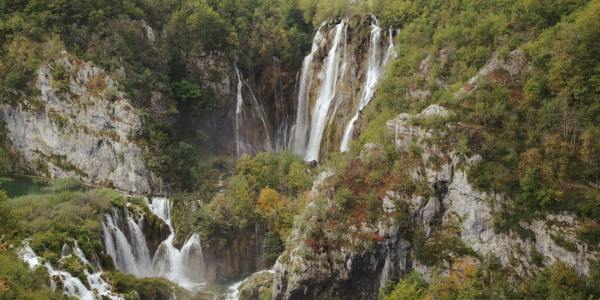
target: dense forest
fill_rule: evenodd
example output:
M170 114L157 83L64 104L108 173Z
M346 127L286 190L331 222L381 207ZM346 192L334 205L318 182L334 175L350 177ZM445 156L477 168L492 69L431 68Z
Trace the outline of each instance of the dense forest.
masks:
M100 96L114 103L122 92L140 114L144 126L131 140L142 148L144 165L162 180L173 203L173 227L177 230L176 243L182 246L186 237L198 232L204 244L218 247L265 227L262 263L268 269L292 249L298 231L306 235L303 240L319 257L344 248L373 254L382 237L360 236L366 242L359 247L347 241L352 229L363 224L378 224L390 217L416 252L416 260L437 272L426 279L414 269L378 292L380 299L600 299L600 257L592 255L587 273L559 261L546 262L542 253L531 252L537 269L524 277L502 265L494 255L481 255L459 238L461 230L437 220L428 233L413 223L408 201L398 201L392 214L382 211L382 199L390 189L404 196L436 197L438 191L412 174L441 166L445 157L436 157L440 166L423 165L422 158L431 146L465 162L477 156L476 163L461 165L475 189L489 195L494 233L535 240L535 234L525 225L550 215L570 215L579 221L574 241L552 234L554 243L575 253L582 242L592 252L600 250L600 0L419 0L0 0L0 101L3 106L22 106L42 113L44 104L34 99L41 94L36 84L38 70L43 63L50 65L56 91L69 95L70 76L59 58L63 52L100 67L121 85L104 89ZM208 56L242 71L255 86L268 79L275 57L293 90L282 106L295 107L296 79L316 33L328 23L343 19L356 20L373 14L383 28L393 28L397 55L386 67L371 103L362 111L355 140L347 153L329 153L317 164L306 162L292 150L235 157L216 145L209 128L189 128L190 120L206 119L221 112L230 102L217 86L225 80L219 64L208 66L195 63ZM43 267L32 273L17 257L16 248L25 240L46 260L82 276L84 267L74 261L59 261L62 245L76 239L87 256L102 252L102 216L115 207L132 207L149 215L140 197L127 197L109 189L87 188L72 178L51 183L35 194L16 197L0 191L0 299L63 299L59 290L50 289ZM172 294L192 297L165 279L135 278L112 267L106 273L116 292L145 300ZM451 111L444 117L412 119L410 124L433 132L424 145L412 140L406 152L398 151L388 121L403 113L414 115L435 104ZM9 129L2 123L0 138L0 174L5 177L40 175L36 167L24 161L11 142ZM516 72L492 67L517 59L525 63ZM317 197L313 185L323 173L332 174ZM365 151L374 144L382 145L380 151ZM323 299L336 298L324 292ZM270 291L260 296L270 299Z

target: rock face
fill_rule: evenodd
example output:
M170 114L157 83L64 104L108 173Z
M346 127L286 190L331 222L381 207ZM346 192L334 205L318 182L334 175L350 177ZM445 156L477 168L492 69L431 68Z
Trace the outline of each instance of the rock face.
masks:
M241 283L238 289L239 291L239 300L253 300L258 299L263 300L271 299L271 286L273 279L273 272L269 270L260 271L253 274Z
M262 258L264 250L264 233L257 228L248 229L230 234L232 239L215 241L203 245L203 249L205 260L205 279L211 282L226 280L236 279L242 274L248 274L265 268Z
M133 141L142 129L142 119L119 89L118 83L114 81L101 69L63 53L63 57L40 67L37 73L36 87L41 91L39 96L13 106L3 106L2 111L2 118L6 122L11 142L36 173L54 178L61 178L75 176L88 183L97 185L112 186L124 191L141 194L156 192L161 182L147 170L142 160L142 149Z
M575 233L580 225L573 215L551 215L541 219L534 219L529 223L521 222L520 226L530 232L530 236L523 237L511 231L503 232L494 229L493 220L497 204L508 200L500 195L486 193L476 190L467 180L466 169L481 158L477 156L465 157L453 151L451 147L443 147L430 142L432 137L444 138L452 127L448 125L443 129L427 129L414 125L416 120L426 118L446 118L450 113L444 107L433 105L416 115L402 114L387 123L389 133L398 152L406 152L415 145L422 149L417 168L409 170L414 182L425 182L432 192L429 196L418 195L402 196L390 190L381 200L383 216L374 224L363 224L355 231L375 233L382 238L368 252L359 247L343 248L323 254L316 254L305 242L304 233L296 226L291 236L291 245L278 260L274 270L273 299L300 299L322 295L347 299L371 299L377 297L379 290L397 281L399 277L413 270L419 273L426 280L431 280L436 271L434 266L419 260L419 249L394 220L394 213L402 203L408 203L410 220L413 228L419 228L423 239L427 241L439 238L439 234L454 236L480 258L490 254L498 258L500 263L509 270L513 270L515 276L530 276L544 266L560 260L582 274L589 272L589 262L600 257L597 252L589 250L586 244L576 239ZM333 205L307 211L318 219L318 211L336 209ZM365 145L365 151L374 151L375 145ZM556 236L561 236L563 241L560 246L556 241ZM569 249L565 249L565 244L574 245ZM457 228L453 231L443 231L448 228Z

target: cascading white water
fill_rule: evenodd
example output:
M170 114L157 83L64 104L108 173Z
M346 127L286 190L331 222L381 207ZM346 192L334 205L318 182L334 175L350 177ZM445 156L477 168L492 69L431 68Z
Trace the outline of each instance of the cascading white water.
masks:
M388 34L388 39L389 39L388 43L388 47L386 51L385 57L383 62L383 66L387 65L390 61L391 59L396 58L397 54L396 49L394 42L394 34L395 30L391 28L390 27Z
M87 281L87 285L82 282L79 278L74 276L67 271L55 269L48 261L44 265L50 277L52 289L56 288L55 280L59 279L62 284L63 292L65 296L78 298L84 300L97 300L101 299L124 300L123 296L119 294L113 293L111 285L102 278L102 271L100 268L92 266L89 260L87 259L75 240L74 240L72 249L65 243L61 252L61 260L65 260L74 254L85 267L84 274ZM19 256L27 263L30 269L34 270L41 266L42 259L38 257L27 242L18 251ZM95 267L97 271L92 273L88 270L93 270Z
M104 216L103 227L104 242L107 254L112 257L118 270L140 277L163 277L175 282L188 289L197 289L204 286L204 259L199 234L194 234L188 238L180 250L174 247L175 231L172 225L172 202L165 198L154 198L148 205L151 212L166 223L170 230L170 234L158 247L152 258L140 225L141 221L136 222L126 208L120 210L114 207L111 213ZM126 234L122 229L127 230L130 238L128 239Z
M142 277L152 276L153 273L149 251L145 241L145 238L140 227L133 219L126 208L121 210L112 207L112 213L104 215L103 228L103 235L105 247L108 255L112 257L117 268L123 272ZM131 244L127 237L121 228L127 228L131 236Z
M371 25L370 42L368 53L368 60L366 68L366 74L362 95L355 114L346 127L343 134L340 149L341 152L345 152L349 150L349 145L352 139L355 124L358 119L361 112L369 103L373 96L383 70L389 58L387 53L382 59L380 48L382 30L375 19L375 23ZM390 30L389 39L393 50L393 37Z
M203 279L204 260L199 236L195 233L185 242L181 250L177 249L173 244L175 237L175 231L172 226L171 211L172 213L172 205L171 201L165 198L154 198L149 206L151 210L169 226L171 233L167 239L160 244L155 254L153 261L154 270L156 275L178 283L184 287L193 289L205 286Z
M382 46L382 40L383 32L376 19L373 15L370 19L371 29L368 43L369 47L364 60L361 49L348 46L362 43L361 35L350 35L346 36L346 32L359 32L354 28L350 28L349 21L344 19L330 29L326 24L322 25L314 38L311 53L304 59L299 83L296 122L293 127L291 146L296 154L303 155L306 161L318 160L321 152L321 147L326 144L329 150L332 142L339 142L341 152L347 151L354 132L355 125L360 116L361 111L368 105L372 98L384 68L388 62L393 56L394 50L392 29L388 34L389 44L387 51Z
M308 135L309 124L310 120L309 115L309 96L312 84L312 74L314 66L313 60L323 40L323 35L321 31L324 25L323 23L314 37L311 52L308 56L305 57L303 62L298 93L298 98L296 118L296 122L293 131L293 148L295 153L299 155L305 155Z
M275 116L276 128L274 142L274 148L275 152L280 152L285 151L287 147L288 137L288 126L289 124L288 119L289 117L287 113L285 113L286 109L286 104L284 99L283 84L282 79L281 64L279 60L276 56L273 56L274 76L277 80L276 87L274 91L275 107Z
M243 99L242 92L243 84L239 70L238 71L237 66L235 69L238 80L237 88L236 101L236 108L235 127L236 149L236 154L238 157L247 152L243 143L240 136L240 131L241 123L243 119Z
M224 298L226 300L239 300L240 296L240 293L239 288L251 277L248 277L240 281L238 281L230 285L228 288ZM270 269L269 270L265 270L259 271L253 274L253 275L257 275L265 273L275 274L275 271Z
M316 102L312 111L310 124L308 144L306 151L305 160L310 161L318 160L321 145L321 141L325 127L330 106L336 94L336 86L338 79L338 72L340 67L340 63L343 50L341 44L344 31L346 27L346 20L342 20L335 28L335 33L331 48L328 53L325 59L323 73L321 74L322 78L322 82L317 97Z

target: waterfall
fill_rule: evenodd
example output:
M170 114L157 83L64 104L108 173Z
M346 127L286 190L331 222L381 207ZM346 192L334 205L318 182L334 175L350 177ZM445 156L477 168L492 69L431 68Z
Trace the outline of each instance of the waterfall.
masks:
M235 67L236 74L238 81L237 85L236 100L235 134L236 144L236 153L238 157L256 150L252 147L253 141L248 139L244 131L246 129L246 121L249 121L245 111L245 106L243 94L244 85L247 89L250 100L250 104L252 108L252 116L254 120L258 120L264 131L263 151L272 151L272 144L266 114L262 106L256 97L248 84L244 82L243 78L239 69Z
M314 37L311 52L309 55L305 57L303 62L300 80L300 84L298 90L298 98L296 118L296 122L294 127L293 140L293 148L295 153L299 155L304 155L306 152L306 147L309 125L309 116L308 112L309 108L309 100L312 83L313 64L313 59L319 49L323 39L323 35L321 31L324 26L324 23L319 29Z
M149 251L144 236L140 227L133 219L126 208L122 209L118 209L113 207L110 214L104 215L103 230L103 238L107 254L113 258L116 268L124 272L142 277L153 275ZM131 236L131 244L122 228L127 230Z
M172 205L171 201L165 198L154 198L149 206L153 213L160 218L169 226L171 233L159 246L153 259L154 272L158 276L166 278L179 284L184 287L191 289L199 288L204 286L202 272L204 268L204 260L199 235L193 234L185 243L181 250L177 249L173 243L175 236L175 231L172 225L172 220L171 216L172 210Z
M362 96L358 105L356 112L344 131L340 148L341 153L349 150L349 145L351 141L355 124L358 119L361 112L369 103L372 98L381 75L383 69L389 58L389 51L393 51L393 37L390 30L390 35L389 37L391 48L388 48L388 54L382 59L380 55L381 29L375 19L375 23L371 25L370 42L368 53L368 58L366 75L363 87Z
M224 299L227 300L238 300L240 297L240 293L239 289L242 285L248 281L250 277L248 277L244 279L236 282L232 284L227 288L227 292L225 295ZM274 270L270 269L266 270L264 270L256 272L252 275L259 275L257 274L267 273L274 274L275 272Z
M74 254L85 267L84 273L87 285L82 282L80 278L74 276L68 272L63 270L56 270L48 261L44 265L50 277L50 284L53 289L57 287L55 280L60 280L62 287L64 296L85 300L97 300L101 299L124 300L123 296L112 292L112 286L102 278L102 271L99 267L94 267L86 257L83 252L79 247L76 240L74 240L72 250L67 243L62 246L60 261L63 261ZM38 257L27 242L19 249L18 253L22 260L26 262L31 270L37 269L41 264L42 259ZM90 273L90 271L97 268L97 272Z
M353 135L356 123L361 113L372 99L385 66L394 55L393 32L391 28L387 37L390 41L386 50L381 41L385 35L376 18L372 15L368 21L370 25L370 32L368 38L350 25L352 23L345 19L332 26L322 25L314 38L311 53L305 57L300 74L299 86L297 96L297 108L295 124L292 128L292 147L295 153L303 155L306 161L318 160L323 146L330 150L334 142L342 152L347 151ZM363 50L359 47L350 47L350 45L363 45L363 39L368 41L368 49Z
M239 70L238 71L237 66L235 69L238 80L237 86L236 103L235 129L236 147L236 154L238 157L242 154L246 152L245 146L241 140L240 135L240 124L243 119L243 101L242 92L243 84Z
M395 30L391 28L389 30L388 37L389 41L388 42L388 47L386 51L385 58L383 64L383 66L387 65L388 62L392 59L397 57L397 55L396 48L394 42L394 36Z
M177 249L174 244L175 238L175 231L172 224L172 202L165 198L154 198L148 205L151 212L166 223L170 230L170 234L158 247L152 258L140 225L129 213L127 208L119 209L113 208L110 214L104 215L103 228L104 243L106 251L113 259L118 270L140 277L162 277L177 283L186 289L196 289L204 287L204 258L199 234L192 234L185 242L181 249Z
M286 112L286 104L283 98L284 93L283 90L282 74L281 69L281 64L279 60L276 56L273 56L274 75L277 82L277 86L274 91L275 107L275 120L277 125L275 135L275 152L280 152L284 151L287 147L288 135L288 115Z
M330 49L325 59L323 73L321 74L323 82L321 84L311 116L308 145L306 151L305 160L310 161L318 160L320 151L321 141L325 127L330 106L336 94L336 87L340 65L342 49L341 44L344 31L346 27L346 20L342 20L335 28L335 36Z
M120 228L124 228L124 224L118 209L113 207L111 214L107 214L104 216L103 229L103 236L107 254L113 258L116 267L123 272L139 276L146 276L149 274L143 272L139 267L136 260L133 247L130 244L125 234ZM127 214L125 218L130 218Z

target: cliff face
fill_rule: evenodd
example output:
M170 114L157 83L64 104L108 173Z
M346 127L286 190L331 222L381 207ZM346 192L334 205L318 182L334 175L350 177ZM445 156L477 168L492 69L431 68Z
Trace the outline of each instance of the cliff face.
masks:
M209 282L213 282L225 280L237 279L240 275L254 272L265 267L262 259L264 248L263 244L264 240L264 234L258 230L248 229L246 230L241 230L231 234L231 238L224 242L207 245L204 245L205 276Z
M598 250L577 238L577 233L583 225L574 214L552 214L517 223L521 231L506 230L498 227L498 219L509 200L503 195L479 191L468 180L467 169L482 158L476 154L466 155L461 153L452 132L463 130L460 123L449 122L453 113L442 106L432 105L417 114L401 114L387 122L387 134L395 149L407 162L405 169L409 181L421 184L423 192L406 193L391 189L379 195L380 215L377 220L363 221L350 227L343 237L337 237L337 230L328 228L327 217L340 215L340 207L331 196L328 185L318 189L302 220L296 222L284 253L274 266L273 299L299 299L322 296L350 299L375 299L380 290L394 283L402 276L414 270L428 282L441 270L446 270L453 260L469 256L481 261L492 255L515 278L528 278L545 266L561 261L581 274L589 273L590 263L600 257ZM505 60L495 57L455 96L460 97L477 89L477 79L483 77L493 80L493 73L504 72L514 77L530 69L521 51L512 51ZM360 154L360 161L365 162L373 155L382 155L383 144L367 144ZM326 246L314 241L314 236L308 228L318 228L319 236L327 238ZM415 93L409 89L407 96L430 92L426 91ZM430 127L419 124L436 123L444 125ZM331 241L347 241L336 247ZM421 65L427 67L427 59ZM307 227L304 223L316 224Z
M437 268L423 253L429 251L444 253L448 251L459 257L464 254L483 258L490 254L497 257L502 266L513 272L513 276L524 277L531 276L543 266L562 261L583 275L589 272L589 263L600 256L598 252L576 238L576 232L581 225L573 215L552 215L519 224L532 235L523 237L513 232L500 232L494 228L494 216L500 203L507 200L501 196L478 191L467 181L466 168L481 158L477 156L465 157L455 152L428 144L433 136L445 135L440 131L425 130L411 124L412 120L435 117L443 117L450 112L439 106L430 106L418 115L403 114L388 122L389 133L392 137L398 152L407 152L410 144L415 143L423 149L418 168L410 169L413 180L423 182L434 192L429 196L415 195L407 197L391 190L381 199L381 210L385 215L375 223L366 222L352 229L352 234L343 238L350 241L351 246L317 252L308 242L308 235L296 226L286 250L274 266L273 299L299 299L324 295L349 299L371 299L377 297L379 290L397 281L400 277L414 270L427 280L432 280ZM395 213L408 203L409 221L420 236L420 244L395 220ZM440 246L445 239L453 239L465 247L460 254ZM567 249L557 243L555 236L560 236L576 248ZM370 234L378 236L374 245L359 236ZM340 209L331 203L324 208L328 211ZM373 151L381 146L371 145L363 151ZM319 220L321 213L315 213L309 220ZM333 231L324 235L335 235Z
M5 105L2 109L2 117L6 123L12 143L37 174L58 178L75 176L90 184L113 186L124 191L142 194L160 190L160 181L145 168L142 157L142 149L133 141L141 131L143 124L139 115L119 89L118 83L111 79L103 70L85 62L75 59L64 53L62 57L40 67L37 73L36 87L41 92L38 97L31 96L27 101L11 106Z

